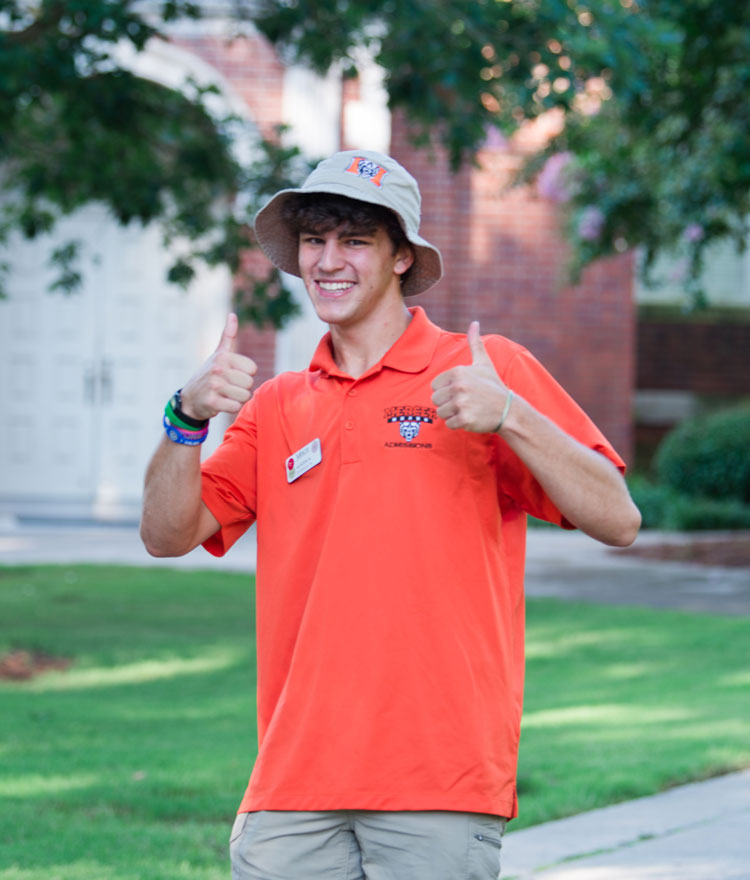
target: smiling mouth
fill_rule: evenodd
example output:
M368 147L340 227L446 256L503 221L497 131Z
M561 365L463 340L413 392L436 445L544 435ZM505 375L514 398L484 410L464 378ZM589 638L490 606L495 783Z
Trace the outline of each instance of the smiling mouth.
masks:
M336 295L348 290L353 287L355 282L351 281L326 281L318 280L317 285L324 293Z

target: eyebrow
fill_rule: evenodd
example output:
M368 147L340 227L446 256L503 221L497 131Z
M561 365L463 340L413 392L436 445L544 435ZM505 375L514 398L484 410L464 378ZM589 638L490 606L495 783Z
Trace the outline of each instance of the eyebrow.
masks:
M377 227L368 229L362 227L358 228L353 228L343 229L338 236L339 239L356 237L373 237L377 231ZM300 235L306 235L319 236L324 234L330 230L311 229L301 228L299 232Z

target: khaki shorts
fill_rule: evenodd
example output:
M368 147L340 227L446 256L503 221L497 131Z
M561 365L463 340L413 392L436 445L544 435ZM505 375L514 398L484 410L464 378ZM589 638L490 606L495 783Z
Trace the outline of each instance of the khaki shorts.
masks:
M433 811L398 812L380 811L260 811L238 814L231 833L230 846L233 880L497 880L500 870L500 853L506 820L496 816L472 813Z

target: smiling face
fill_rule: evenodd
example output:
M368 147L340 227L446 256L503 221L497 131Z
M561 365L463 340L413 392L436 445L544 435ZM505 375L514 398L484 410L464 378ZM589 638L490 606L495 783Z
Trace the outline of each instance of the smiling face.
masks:
M344 328L350 328L367 321L392 308L403 308L400 286L400 279L414 261L410 247L401 247L395 250L390 237L382 226L364 232L354 233L350 224L341 224L335 228L326 232L300 231L298 252L300 273L318 317L326 323Z

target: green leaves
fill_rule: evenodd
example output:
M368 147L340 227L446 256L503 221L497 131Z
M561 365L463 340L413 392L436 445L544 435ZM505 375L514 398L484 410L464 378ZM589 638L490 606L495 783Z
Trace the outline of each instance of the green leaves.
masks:
M695 304L702 299L696 279L706 247L726 236L745 241L750 199L750 6L727 0L604 0L596 4L559 0L366 0L233 0L236 18L252 20L287 60L305 63L323 73L335 64L344 76L355 76L364 54L384 67L390 107L403 115L415 144L443 146L454 169L472 160L494 126L508 136L524 121L556 108L564 113L565 129L521 170L518 181L530 182L553 154L571 153L571 187L566 201L557 199L570 244L573 276L594 259L639 246L646 272L657 251L680 251L685 261L684 284ZM232 151L239 120L217 120L206 108L205 91L194 86L181 94L132 75L115 60L111 48L123 40L139 51L166 21L199 15L199 3L163 0L146 20L136 0L43 0L33 7L18 0L0 0L0 162L7 171L0 186L14 201L0 235L14 224L30 237L49 228L54 219L94 199L106 202L120 222L160 222L167 240L186 239L191 247L169 273L175 283L188 284L198 261L226 264L237 277L250 319L279 325L292 307L277 278L244 277L241 253L254 245L246 230L260 199L301 180L308 168L281 132L260 144L256 165L241 167Z
M57 268L59 275L52 285L52 291L58 291L68 294L72 293L80 286L82 279L80 274L76 268L81 243L76 240L65 243L53 251L49 261L50 265Z
M730 235L741 241L746 236L750 171L750 107L746 96L750 43L750 10L722 0L707 7L703 2L673 3L665 0L639 12L637 28L631 32L642 61L635 89L623 76L624 64L614 70L611 80L614 99L589 121L574 113L568 116L565 132L553 148L565 147L577 154L583 172L581 188L571 208L593 198L605 213L608 232L580 263L613 252L618 239L646 249L646 271L657 251L681 252L685 262L683 283L694 307L703 301L697 280L706 247ZM573 236L578 256L582 256Z
M139 51L159 30L150 17L147 22L134 0L76 0L65 3L46 1L36 7L0 0L0 13L6 14L0 34L0 165L4 170L0 185L3 206L0 245L14 228L31 238L52 229L57 219L92 201L104 202L119 223L160 223L166 243L181 241L180 256L168 270L169 281L187 287L199 262L227 265L235 275L237 296L252 303L246 311L254 322L280 326L295 307L275 276L268 281L254 277L243 268L242 253L254 245L247 231L260 198L292 180L297 183L308 170L297 150L266 141L259 143L256 163L242 168L233 152L233 137L248 136L240 119L218 119L207 110L206 99L213 90L190 83L180 92L134 75L119 64L110 47L125 40ZM57 271L50 290L72 294L81 282L76 243L67 242L51 255L50 263ZM197 5L177 0L161 4L162 20L198 15Z

